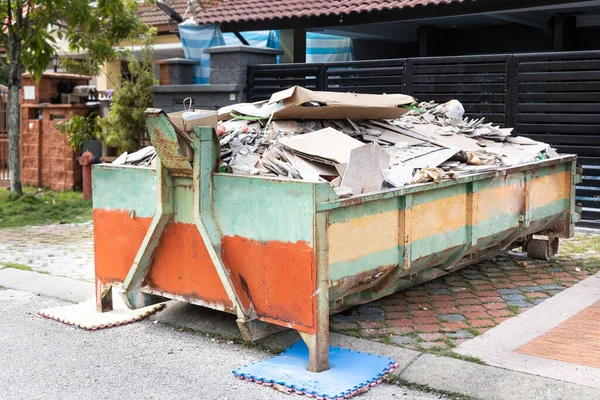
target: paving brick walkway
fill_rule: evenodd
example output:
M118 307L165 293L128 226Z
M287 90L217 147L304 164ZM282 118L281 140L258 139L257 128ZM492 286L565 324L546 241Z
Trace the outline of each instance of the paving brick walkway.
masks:
M561 252L554 262L534 261L519 253L506 253L435 280L331 317L331 329L334 331L424 351L443 352L484 332L507 319L534 306L600 270L600 236L579 235L574 239L561 241ZM0 229L0 264L9 262L26 265L37 271L93 282L94 274L93 249L93 233L91 223L84 223L5 229Z
M461 343L483 333L504 321L540 303L600 270L600 262L597 251L588 249L590 238L600 247L600 237L581 236L561 244L569 249L551 263L528 259L523 253L506 253L440 278L331 317L331 328L335 331L424 351L439 352L447 351Z

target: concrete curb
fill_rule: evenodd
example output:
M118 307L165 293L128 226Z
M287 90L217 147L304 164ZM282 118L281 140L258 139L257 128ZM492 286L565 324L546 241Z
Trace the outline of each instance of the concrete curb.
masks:
M563 399L594 400L598 398L598 391L594 388L491 366L481 365L457 359L437 356L358 338L332 333L329 340L332 345L392 357L400 363L396 374L403 383L424 387L437 392L459 394L473 399L492 400L511 400L523 398L530 400L554 400ZM0 286L43 295L71 302L81 302L93 296L94 285L92 283L9 268L0 269ZM208 325L191 316L182 317L183 312L191 306L175 302L164 311L151 318L167 324L180 326L205 332ZM287 331L260 341L262 345L268 348L280 349L289 345L298 339L297 332ZM204 315L213 317L211 313L221 314L221 322L225 324L235 323L235 318L223 318L223 314L215 311L196 308ZM233 335L233 330L227 329L216 334ZM213 321L211 320L212 331L216 329Z
M7 267L0 270L0 285L10 289L14 289L42 295L76 303L82 302L91 298L94 296L94 287L93 283L73 279L44 274L32 271L21 270Z

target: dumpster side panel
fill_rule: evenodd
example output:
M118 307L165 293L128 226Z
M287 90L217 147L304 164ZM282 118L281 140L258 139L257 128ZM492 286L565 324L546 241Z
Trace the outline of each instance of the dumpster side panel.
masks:
M315 309L316 269L314 242L315 188L309 183L215 174L213 178L214 184L214 215L222 233L221 254L237 293L244 293L249 305L250 301L260 319L311 333L316 331Z
M169 225L163 235L160 245L156 251L153 263L143 284L155 292L167 294L172 294L188 299L200 299L212 308L231 311L232 303L227 294L216 271L203 241L195 225L175 222Z
M154 170L144 168L128 167L116 167L108 165L94 165L92 169L93 177L93 207L95 262L96 277L105 283L122 282L125 278L132 264L138 249L156 211L156 176Z
M433 185L422 190L367 202L357 202L329 210L328 242L329 250L329 275L332 282L331 300L335 301L342 297L356 295L343 303L363 302L447 273L467 255L476 256L485 252L500 252L521 236L549 230L560 236L568 236L568 232L558 222L569 215L573 181L571 161L558 164L514 171L501 175L458 181L453 186L437 187Z
M151 222L153 218L138 218L132 219L128 211L116 210L108 210L99 208L93 210L94 230L94 246L95 272L96 278L105 283L123 282L127 275Z
M150 169L107 166L94 167L94 229L96 277L103 283L121 283L125 280L156 211L156 171ZM143 283L144 287L155 293L199 302L217 309L231 311L232 304L225 291L195 225L174 222L167 227L161 238L161 242L154 256L154 262ZM181 205L175 210L183 215L190 213L189 203L184 207L185 201L189 199L189 185L180 185L182 180L178 178L175 199L176 205Z

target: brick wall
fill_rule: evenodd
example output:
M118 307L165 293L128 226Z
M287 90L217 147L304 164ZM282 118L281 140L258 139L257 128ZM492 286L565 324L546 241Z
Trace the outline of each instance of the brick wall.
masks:
M56 190L69 190L81 186L81 169L75 162L75 155L68 142L66 136L61 133L56 124L69 119L74 115L86 115L98 109L79 104L49 104L58 99L61 87L66 94L76 85L89 85L89 77L71 74L45 72L40 81L36 82L26 74L23 78L23 86L35 86L35 100L24 100L23 90L21 94L21 138L20 142L21 152L21 177L23 184L49 188Z
M21 92L21 104L31 104L50 103L55 99L56 99L59 93L58 86L65 86L88 85L90 78L86 76L81 76L72 74L52 73L44 73L42 78L37 84L32 78L27 75L23 76L23 87L28 86L35 86L35 100L24 100L23 92Z
M91 111L98 111L82 105L66 105L58 104L41 107L37 104L26 104L22 108L21 153L22 183L29 185L50 188L54 190L69 190L79 187L81 183L81 169L75 162L75 155L68 142L66 136L62 134L55 124L67 120L74 115L88 115ZM41 111L42 119L37 118Z

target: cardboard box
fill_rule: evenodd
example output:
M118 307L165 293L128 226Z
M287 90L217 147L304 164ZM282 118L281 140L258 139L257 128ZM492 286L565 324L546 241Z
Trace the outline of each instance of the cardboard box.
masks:
M217 123L217 112L213 110L188 110L186 111L180 111L167 114L169 118L178 129L184 134L193 131L195 127L209 126L213 128L213 131L216 135ZM178 140L183 153L191 163L193 160L193 150L187 142L179 136Z
M295 86L273 94L268 103L270 104L282 102L284 108L272 114L274 119L388 119L397 118L410 111L403 106L412 104L415 100L412 96L401 94L393 94L385 95L327 92L313 91L299 86Z
M167 114L173 123L183 132L191 132L195 127L202 126L211 126L216 132L217 124L217 112L213 110L201 110L197 109L195 110L191 110L175 112Z

